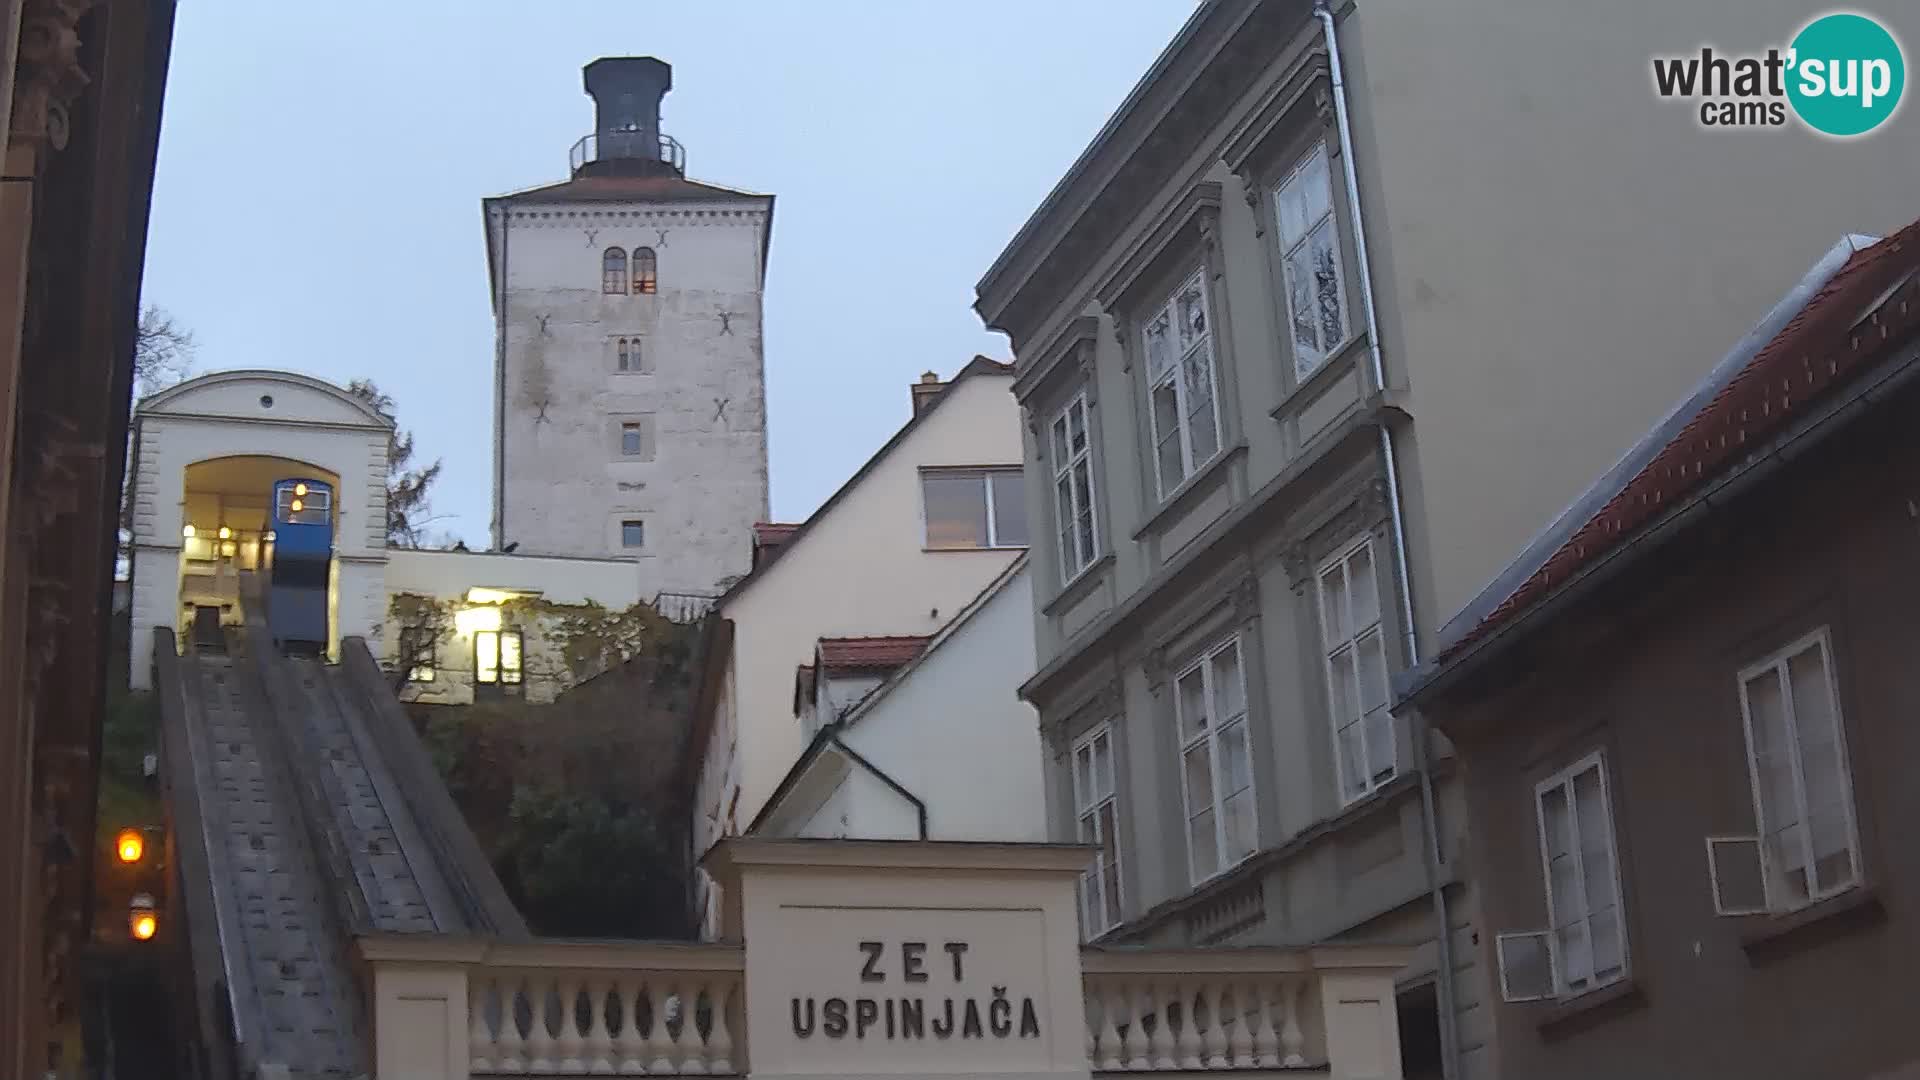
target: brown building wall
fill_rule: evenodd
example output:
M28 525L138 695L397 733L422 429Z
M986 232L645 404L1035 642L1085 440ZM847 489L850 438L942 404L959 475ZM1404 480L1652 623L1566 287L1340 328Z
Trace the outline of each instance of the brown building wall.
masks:
M1557 1078L1874 1077L1920 1061L1913 1006L1914 962L1920 955L1920 853L1910 829L1920 818L1920 676L1920 430L1911 425L1920 391L1910 389L1779 473L1532 637L1480 686L1486 696L1430 706L1429 713L1457 738L1469 778L1470 834L1485 916L1477 941L1480 958L1493 970L1496 933L1544 929L1547 919L1534 784L1598 748L1605 750L1626 918L1630 987L1594 993L1587 1002L1507 1004L1493 998L1500 1076ZM1755 832L1737 672L1822 625L1830 626L1867 888L1794 916L1715 917L1703 837Z

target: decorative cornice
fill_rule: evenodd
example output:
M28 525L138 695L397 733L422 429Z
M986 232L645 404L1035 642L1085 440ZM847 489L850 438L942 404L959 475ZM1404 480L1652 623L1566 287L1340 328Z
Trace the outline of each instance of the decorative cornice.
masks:
M1016 398L1024 400L1034 395L1072 365L1077 351L1082 353L1080 364L1083 373L1090 371L1090 354L1094 351L1088 347L1097 341L1099 320L1095 315L1083 314L1070 320L1041 346L1027 353L1035 359L1030 363L1016 363L1025 369L1016 377L1013 387Z
M1191 229L1204 246L1215 225L1221 205L1222 185L1216 181L1202 181L1192 185L1159 215L1142 238L1094 290L1095 300L1110 311L1125 308L1132 292L1144 283L1149 271L1175 250Z
M1260 612L1258 579L1255 575L1249 574L1235 582L1231 589L1230 604L1235 625L1244 625L1256 619Z
M503 213L509 213L515 229L540 228L578 228L587 222L597 225L648 224L657 221L671 221L676 228L746 224L757 224L769 216L762 210L720 209L572 209L515 209L510 211L490 210L496 218Z
M1281 565L1288 578L1290 586L1296 595L1302 594L1313 574L1313 562L1305 541L1296 541L1288 546L1280 556Z
M26 0L21 13L9 145L44 147L57 151L65 148L70 132L69 107L91 81L80 63L79 21L98 0Z

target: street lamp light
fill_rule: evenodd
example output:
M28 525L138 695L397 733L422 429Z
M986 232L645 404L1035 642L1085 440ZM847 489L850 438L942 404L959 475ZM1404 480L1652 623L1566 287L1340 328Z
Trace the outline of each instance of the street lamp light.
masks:
M139 893L133 897L130 905L128 922L130 935L137 941L149 941L157 934L158 922L153 897L146 893Z
M123 829L118 835L116 842L116 855L122 863L131 864L139 862L144 853L145 839L138 829Z

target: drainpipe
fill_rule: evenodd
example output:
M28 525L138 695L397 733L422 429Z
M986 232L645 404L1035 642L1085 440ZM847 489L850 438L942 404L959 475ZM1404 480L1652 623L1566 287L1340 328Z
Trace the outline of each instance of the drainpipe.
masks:
M1423 812L1425 873L1437 927L1438 977L1436 981L1444 1076L1449 1080L1459 1077L1457 1013L1455 1007L1454 964L1448 907L1440 874L1441 853L1436 801L1428 753L1429 726L1416 712L1411 734ZM1335 19L1327 0L1314 0L1313 15L1321 24L1329 65L1329 73L1368 336L1368 354L1372 377L1377 393L1387 388L1355 159L1344 77ZM1419 664L1419 650L1408 560L1402 494L1398 476L1393 432L1383 421L1379 431L1393 541L1394 567L1400 591L1404 655L1409 669Z

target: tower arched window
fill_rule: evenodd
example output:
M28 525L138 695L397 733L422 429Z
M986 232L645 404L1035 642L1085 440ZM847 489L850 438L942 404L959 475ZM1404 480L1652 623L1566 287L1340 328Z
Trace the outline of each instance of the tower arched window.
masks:
M626 294L627 255L625 251L618 247L610 247L603 253L603 294Z
M654 250L648 247L636 248L633 254L633 293L638 294L654 294L657 290L657 260Z

